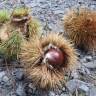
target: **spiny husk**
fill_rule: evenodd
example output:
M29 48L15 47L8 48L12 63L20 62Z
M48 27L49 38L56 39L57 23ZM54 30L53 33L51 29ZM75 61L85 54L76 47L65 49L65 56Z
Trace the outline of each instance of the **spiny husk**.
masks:
M16 27L17 28L13 27L13 25L10 24L10 22L7 22L7 23L2 25L1 29L0 29L0 40L1 40L1 42L4 42L7 41L12 34L12 33L14 33L14 30L18 30L19 33L20 33L20 28L19 27ZM16 32L17 32L17 31Z
M0 11L0 43L5 40L7 40L8 36L6 29L7 31L7 27L5 26L8 21L9 21L10 15L8 11L8 10L3 9L1 10ZM6 31L6 32L5 33L5 31Z
M35 36L36 35L41 36L42 32L42 28L40 22L37 20L33 18L29 18L31 19L27 21L20 24L21 23L14 23L10 22L8 26L9 26L8 29L9 30L13 30L20 29L20 30L25 37L27 38L31 38Z
M8 40L8 34L6 25L5 24L1 26L3 27L0 28L0 42L4 42L4 41Z
M18 7L14 9L12 13L12 17L22 18L22 17L30 15L29 14L29 9L26 7Z
M93 49L96 50L96 25L95 27L96 23L96 11L94 11L84 8L79 8L78 10L74 9L75 10L71 10L67 13L69 14L65 14L64 19L64 27L65 31L70 39L73 40L73 41L77 47L81 48L83 47L86 51L90 51L90 50L92 51Z
M24 36L28 38L30 37L33 37L35 35L40 35L41 33L41 28L42 30L41 25L38 20L37 20L31 16L29 14L28 8L25 7L21 8L23 7L14 9L14 11L12 13L11 18L12 16L11 21L10 23L13 29L14 27L15 29L20 28L20 31L24 34L22 35L26 35Z
M73 45L71 44L67 41L60 35L56 34L51 34L47 36L40 39L37 37L33 39L31 39L28 43L27 41L23 43L22 43L20 55L21 61L26 71L27 76L32 79L34 85L40 87L40 88L51 89L55 89L55 88L57 89L58 87L62 87L62 83L65 82L65 76L64 76L66 72L66 71L73 70L75 67L76 60L77 58L75 49L71 46ZM48 47L49 44L53 44L54 45L60 49L66 54L66 60L63 65L59 69L54 67L53 69L50 69L47 65L42 63L42 56L44 53L45 48Z
M9 10L1 9L0 12L0 24L7 23L5 22L9 21L10 15L8 11Z
M29 15L29 11L27 10L30 10L26 7L16 7L13 11L11 15L11 24L15 27L20 27L20 26L24 28L25 23L30 19Z
M28 36L29 34L29 38L33 38L32 37L37 35L40 36L41 36L42 32L42 28L40 23L38 19L37 21L35 18L33 18L29 21L28 26L28 34L29 32Z
M12 27L13 28L18 29L16 28L20 28L22 32L24 31L24 27L26 23L27 23L30 18L29 17L29 12L27 7L16 7L13 11L11 15L11 20L10 24Z
M21 37L18 31L16 30L10 34L7 39L8 40L6 40L2 42L1 41L0 48L0 54L4 56L3 57L7 60L11 60L18 59L18 55L20 51Z

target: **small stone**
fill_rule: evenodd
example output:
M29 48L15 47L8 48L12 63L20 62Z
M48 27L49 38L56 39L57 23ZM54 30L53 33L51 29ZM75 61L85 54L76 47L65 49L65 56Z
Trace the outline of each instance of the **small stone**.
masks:
M57 10L56 9L55 14L62 14L63 16L64 12L63 10Z
M95 10L96 9L96 5L92 5L89 7L93 10Z
M87 63L92 61L92 56L87 56L83 58L82 61L83 63Z
M19 84L16 91L16 96L26 96L26 94L24 90L24 86L21 84Z
M88 84L89 83L86 83L77 79L72 79L74 80L69 80L71 81L67 82L66 86L71 93L75 92L76 89L82 89L84 91L88 92L89 91ZM85 90L84 88L85 86Z
M96 60L94 60L94 61L86 63L83 63L83 65L90 69L96 69Z
M83 3L79 1L78 3L81 5Z
M72 71L71 75L72 77L72 78L76 79L79 78L79 75L77 71L76 70Z
M81 76L82 75L90 74L90 71L87 67L81 66L81 68L79 68L78 72ZM84 63L83 62L83 64L84 64ZM85 64L86 64L86 63L85 62Z
M22 80L24 76L23 70L21 69L17 69L13 72L13 76L14 76L16 80Z
M66 91L66 88L64 87L63 86L62 91Z
M11 91L11 92L6 95L8 96L16 96L15 92Z
M63 93L59 96L68 96L70 95L66 94Z
M90 87L90 93L89 91L90 95L88 96L96 96L96 87L92 87L91 89Z
M76 89L78 85L77 84L77 80L71 80L67 82L66 85L66 86L71 93L73 93Z
M36 89L36 87L34 87L32 83L27 83L25 87L25 91L27 95L28 93L28 96L30 96L30 94L39 94L38 93ZM36 95L31 95L34 96ZM37 96L38 96L39 95L37 95Z
M77 91L79 96L89 96L88 93L88 92L83 91L85 90L78 89Z
M48 95L49 96L56 96L56 94L54 92L50 91Z
M10 79L6 76L5 75L2 79L3 82L7 83L9 80Z
M86 59L87 63L88 62L92 61L92 56L87 56Z
M3 77L5 74L5 72L3 71L1 72L0 73L0 82L1 82Z
M88 93L89 89L89 87L83 84L79 87L79 89L84 91L84 92Z
M33 94L36 90L36 89L32 84L32 83L29 84L30 92L31 90Z
M2 78L2 84L7 87L12 87L12 83L13 83L11 79L6 75Z

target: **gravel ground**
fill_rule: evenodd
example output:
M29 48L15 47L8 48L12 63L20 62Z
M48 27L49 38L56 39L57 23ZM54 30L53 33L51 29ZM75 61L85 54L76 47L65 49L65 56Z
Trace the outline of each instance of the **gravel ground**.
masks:
M80 53L80 58L77 65L79 65L78 66L77 70L74 70L74 72L72 72L70 79L66 84L66 89L65 87L61 89L56 92L51 91L47 92L37 89L34 87L33 87L32 83L31 83L26 80L25 81L24 73L22 69L23 68L10 68L12 69L4 68L0 68L0 96L96 96L96 56L93 57L91 54L86 54ZM43 26L44 32L52 31L55 32L63 32L63 27L62 25L63 17L67 10L72 7L77 8L81 6L84 6L94 10L96 9L96 1L94 0L21 0L27 5L27 6L32 8L32 15L36 18L40 20ZM10 10L10 11L15 7L21 5L19 0L0 0L0 8L6 8ZM0 64L2 64L3 60L1 58L0 60ZM16 62L12 62L12 64L16 64Z

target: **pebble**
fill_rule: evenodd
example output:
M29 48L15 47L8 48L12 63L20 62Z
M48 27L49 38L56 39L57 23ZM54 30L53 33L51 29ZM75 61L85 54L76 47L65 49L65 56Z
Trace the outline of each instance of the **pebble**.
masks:
M89 92L89 87L83 84L78 88L81 90L82 90L87 93Z
M71 75L73 77L71 78L78 79L79 77L79 75L77 71L76 70L72 71Z
M87 62L91 62L92 60L92 56L87 56L86 59Z
M67 94L66 94L62 94L59 96L71 96Z
M13 71L13 75L17 81L18 79L19 81L23 79L24 75L23 69L16 69Z
M3 72L0 72L0 81L1 83L2 79L5 75L6 74L5 71L1 71Z
M90 69L96 69L96 60L94 60L94 61L86 63L83 63L83 65Z
M29 86L30 91L33 91L30 93L35 93L36 89L33 85L34 84L30 83Z
M85 56L82 61L84 62L82 63L87 63L92 61L92 56Z
M89 96L96 96L96 87L91 87L90 89Z
M50 91L48 96L56 96L56 94L54 92Z
M8 76L5 75L2 79L3 82L7 83L9 80Z
M17 88L16 92L16 96L27 96L24 90L24 85L23 87L22 83L20 83Z
M88 89L89 84L84 82L77 79L72 79L74 80L69 80L71 81L67 82L66 86L71 93L74 93L76 89L80 89L87 93L89 92L89 87Z

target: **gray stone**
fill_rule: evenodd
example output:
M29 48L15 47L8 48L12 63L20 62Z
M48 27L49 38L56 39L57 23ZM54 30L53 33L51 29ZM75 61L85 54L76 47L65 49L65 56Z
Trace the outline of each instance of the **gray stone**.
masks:
M86 61L88 62L92 61L92 56L86 56Z
M23 87L22 83L20 83L17 88L16 93L17 95L15 96L26 96L26 94L24 90L24 85Z
M63 10L57 10L56 9L55 14L62 14L63 16L64 12Z
M34 84L30 83L29 86L28 86L31 92L31 93L35 93L36 89L33 85Z
M90 90L89 94L91 94L88 96L96 96L96 87L91 87Z
M1 82L3 77L4 77L6 73L3 71L1 72L0 73L0 82Z
M93 10L96 9L96 5L92 5L89 7Z
M50 91L48 95L49 96L56 96L56 94L54 92Z
M73 70L75 71L72 71L71 75L74 79L78 79L79 78L79 74L78 74L77 70Z
M9 78L5 75L2 79L2 82L3 80L6 84L9 80Z
M60 96L70 96L70 95L62 93Z
M83 84L78 88L81 90L82 90L87 93L89 92L89 87Z
M86 56L83 58L83 62L86 63L93 61L92 60L92 56Z
M69 81L69 83L68 81L66 85L69 91L72 93L77 89L81 89L86 92L90 91L89 90L88 86L89 84L79 80L75 79L72 80Z
M83 62L83 64L84 66L81 66L81 69L80 67L78 71L80 76L81 73L81 75L85 75L88 74L86 75L91 74L89 69L86 67L85 66Z
M24 76L24 74L23 69L16 69L15 71L14 69L13 76L14 76L16 80L22 80Z
M96 60L94 60L94 61L86 63L81 63L88 68L93 69L95 69L96 67Z
M71 80L65 84L67 85L66 86L71 93L72 93L77 89L75 88L79 88L78 87L77 83L78 85L77 80Z

